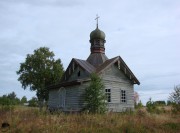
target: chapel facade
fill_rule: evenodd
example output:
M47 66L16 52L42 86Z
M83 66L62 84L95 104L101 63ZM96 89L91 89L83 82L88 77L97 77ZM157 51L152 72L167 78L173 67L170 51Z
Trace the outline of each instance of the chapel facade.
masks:
M73 58L69 64L64 74L60 83L49 87L49 98L48 105L49 109L59 109L63 111L81 111L84 106L84 102L83 95L85 91L85 88L89 85L90 81L90 77L91 73L95 73L100 76L105 87L104 91L107 97L107 107L108 111L117 112L121 112L127 110L134 110L134 84L140 85L140 83L136 77L120 56L115 57L110 59L106 56L105 51L105 45L106 41L104 32L100 30L97 23L96 29L90 33L90 53L89 57L85 60Z

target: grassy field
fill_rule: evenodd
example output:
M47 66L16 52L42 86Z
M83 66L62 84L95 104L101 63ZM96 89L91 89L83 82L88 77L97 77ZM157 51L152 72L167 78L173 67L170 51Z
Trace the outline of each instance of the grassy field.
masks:
M98 114L93 115L91 114L69 114L57 113L52 115L45 111L40 113L37 108L23 107L15 107L13 110L9 111L0 110L0 123L6 122L10 124L10 128L1 128L0 132L21 133L97 133L95 132L102 133L180 133L180 114L174 114L169 111L165 111L164 113L156 114L150 114L145 111L147 110L138 110L134 112L124 113L110 113L102 115Z

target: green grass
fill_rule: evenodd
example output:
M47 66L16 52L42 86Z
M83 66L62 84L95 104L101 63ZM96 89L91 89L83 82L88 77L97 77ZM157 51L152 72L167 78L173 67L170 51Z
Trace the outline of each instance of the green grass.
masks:
M9 132L16 133L55 133L94 133L150 133L154 132L161 133L180 133L180 114L172 114L171 112L158 114L150 114L145 111L140 110L133 113L110 113L102 115L100 114L63 114L65 113L50 114L47 112L39 112L37 108L23 107L19 106L10 111L2 112L0 109L0 123L7 122L10 124Z

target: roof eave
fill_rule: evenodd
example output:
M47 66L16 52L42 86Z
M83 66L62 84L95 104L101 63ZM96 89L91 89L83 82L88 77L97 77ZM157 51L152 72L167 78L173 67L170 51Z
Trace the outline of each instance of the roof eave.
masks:
M79 85L85 82L87 82L91 80L88 78L86 79L79 79L71 81L66 82L62 82L58 84L52 85L47 87L47 89L52 90L50 89L55 89L59 88L64 87L75 85Z

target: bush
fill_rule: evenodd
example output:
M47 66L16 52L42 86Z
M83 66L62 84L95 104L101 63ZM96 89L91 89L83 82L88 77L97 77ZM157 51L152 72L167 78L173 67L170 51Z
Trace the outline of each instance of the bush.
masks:
M172 111L173 113L177 113L180 112L180 104L173 103L172 106Z
M165 106L166 104L166 102L164 101L155 101L154 104L161 106Z
M171 93L169 99L171 101L174 113L175 112L180 112L180 85L174 87L174 92Z
M29 106L32 107L37 107L38 105L38 101L36 97L32 97L32 99L27 102L29 102Z
M105 99L106 101L106 96L104 91L104 87L105 88L101 79L97 74L93 73L91 75L91 81L89 86L85 89L84 100L86 105L85 106L84 110L88 110L91 113L105 113L106 109L106 104Z
M135 104L135 109L139 109L143 107L143 105L141 101L137 104Z
M162 110L159 109L157 104L151 100L151 97L147 103L146 102L147 111L150 113L158 113L156 114L162 113Z

